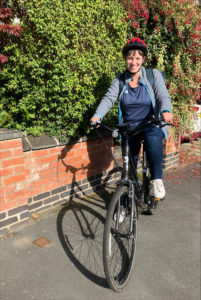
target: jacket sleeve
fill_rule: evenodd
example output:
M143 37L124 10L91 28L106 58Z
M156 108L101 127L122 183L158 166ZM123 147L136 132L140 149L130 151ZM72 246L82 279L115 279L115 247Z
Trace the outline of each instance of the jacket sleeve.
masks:
M153 72L154 80L153 89L155 94L156 104L158 108L159 113L161 113L164 111L172 112L171 111L171 98L168 93L162 74L156 69L154 69Z
M111 109L118 98L119 94L119 81L120 75L119 73L113 81L107 92L101 101L97 108L95 113L94 116L99 116L102 120L104 117L109 111Z

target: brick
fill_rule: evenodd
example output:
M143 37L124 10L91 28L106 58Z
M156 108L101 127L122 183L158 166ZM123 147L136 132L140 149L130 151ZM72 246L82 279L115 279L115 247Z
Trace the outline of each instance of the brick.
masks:
M81 148L81 143L74 143L76 144L68 145L66 147L67 152L71 150L75 150Z
M25 176L24 174L20 174L20 175L11 176L11 177L4 178L4 184L7 185L14 183L15 183L25 180Z
M59 198L59 195L54 195L56 196L53 196L45 200L44 199L44 204L48 204L53 202L59 200L60 196Z
M87 149L77 149L75 150L74 151L74 155L72 155L76 157L79 156L82 156L89 151L85 150ZM67 153L66 158L71 157L73 156L68 155L69 154L72 152L69 152Z
M67 168L64 164L60 164L59 162L57 169L58 174L63 173L67 173Z
M105 146L103 145L96 145L94 146L89 148L87 152L89 153L93 152L97 152L100 151L105 150Z
M43 193L34 197L33 198L34 201L36 201L46 198L50 196L50 192L46 192L44 193Z
M164 156L164 158L168 158L173 157L178 155L178 153L176 152L172 153L171 153Z
M38 195L42 193L42 187L41 185L34 187L31 185L29 186L27 186L27 197L31 198L33 196Z
M29 205L29 210L33 210L41 206L42 206L43 202L42 204L42 201L35 203L31 205Z
M71 193L71 191L67 191L61 194L61 198L64 198L69 196L70 195L74 193L75 192Z
M64 159L68 157L68 158L73 157L76 155L76 150L71 150L65 153L66 154L60 153L58 157L60 158L58 159Z
M6 194L13 193L15 191L16 187L16 185L12 185L8 186L4 186L0 189L0 193L2 194Z
M18 218L15 216L16 217L9 218L5 220L0 222L0 228L3 228L4 227L12 224L18 222Z
M54 189L57 187L58 187L58 177L57 175L53 175L50 177L46 177L46 179L49 179L48 182L43 185L43 190L44 192L47 191Z
M62 160L66 158L68 156L69 157L74 156L75 152L74 150L71 150L64 148L62 149L61 149L60 153L58 155L58 160Z
M0 220L7 218L6 217L6 213L0 213Z
M57 205L58 206L62 204L67 203L66 199L62 199L62 200L56 202L51 205L56 206Z
M22 156L23 154L22 148L18 148L20 149L13 149L12 152L12 156L17 157L18 156Z
M41 190L43 186L49 183L50 179L48 178L44 178L40 180L35 181L37 182L32 182L30 186L30 188L34 189L37 188L41 187Z
M72 178L74 177L69 177L65 178L59 178L60 185L63 186L67 185L72 182Z
M45 178L55 176L56 172L56 169L51 170L53 169L49 169L47 170L41 171L40 174L40 178ZM51 180L53 180L52 178Z
M103 143L101 139L97 139L93 140L84 142L82 142L82 148L89 148L95 145L99 145Z
M66 186L62 186L60 187L55 189L51 191L52 196L53 195L66 191Z
M12 148L10 149L21 147L22 149L22 143L21 139L14 139L16 140L2 141L0 143L0 150L3 149L8 149Z
M24 166L22 165L23 166L18 166L14 168L14 172L16 173L20 173L25 172Z
M0 170L0 176L3 177L8 176L13 174L13 169L11 168L7 169Z
M87 195L94 192L94 189L92 188L90 188L86 190L83 192Z
M64 162L66 165L70 164L71 165L75 162L82 161L82 156L76 156L72 157L69 159L68 160L68 156L67 156L64 161Z
M7 202L10 202L10 200L17 200L23 198L25 198L27 195L27 191L24 189L19 191L15 191L12 193L6 194L6 197L5 195Z
M57 168L58 164L58 161L52 161L54 162L49 162L49 167L50 169Z
M58 148L54 148L48 149L48 153L51 154L59 154L61 150L59 146Z
M32 202L33 198L31 197L29 198L28 199L28 204L30 204Z
M28 209L28 205L22 205L24 206L20 206L16 208L9 211L8 212L8 216L10 216L18 214L18 213L26 211Z
M28 211L26 212L25 212L21 214L20 215L20 220L27 218L29 218L30 214Z
M31 157L34 157L32 158L37 157L42 157L48 155L48 149L44 149L42 150L38 150L31 152Z
M95 186L100 184L101 182L101 180L99 179L97 180L96 180L90 183L91 186Z
M27 169L25 169L24 172L25 172L25 176L31 175L30 174L31 171Z
M16 166L22 164L24 164L24 158L14 158L10 159L4 160L2 162L2 167L5 168L11 166Z
M81 182L83 184L88 183L89 182L88 178L84 178Z
M16 203L17 201L17 207L23 205L27 205L27 195L26 197L22 197L18 199L17 199Z
M10 151L0 151L0 159L4 159L12 156L12 152Z
M41 163L43 164L48 162L57 161L58 161L58 157L55 155L49 155L45 157L40 159Z
M84 156L82 158L81 165L83 168L84 170L85 168L85 172L86 171L91 163L90 159L88 158L90 157Z
M50 190L54 189L58 187L58 183L56 182L52 182L52 184L50 180L50 183L43 186L43 192L48 191L52 191Z
M40 212L45 211L52 207L51 205L45 205L47 206L43 206L38 209L34 210L35 214L36 213Z
M83 191L89 188L89 184L84 184L86 185L78 186L75 190L75 192L82 191Z
M2 212L10 209L16 207L16 201L12 201L14 202L4 203L0 204L0 211L2 211Z

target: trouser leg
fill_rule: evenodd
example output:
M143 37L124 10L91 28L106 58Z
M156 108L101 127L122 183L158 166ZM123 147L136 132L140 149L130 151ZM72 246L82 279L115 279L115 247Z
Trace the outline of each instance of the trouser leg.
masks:
M143 139L143 133L139 133L139 134L135 136L130 140L129 141L129 145L132 157L133 157L135 167L137 168L138 159L139 153L141 146L141 142Z
M162 143L163 137L163 132L161 128L154 127L150 127L144 131L144 144L145 150L146 152L151 174L151 179L162 179L163 174L162 172L163 152L163 141Z

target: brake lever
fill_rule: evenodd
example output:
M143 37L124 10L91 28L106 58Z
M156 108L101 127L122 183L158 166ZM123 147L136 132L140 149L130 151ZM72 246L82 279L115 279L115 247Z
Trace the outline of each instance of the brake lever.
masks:
M98 122L93 122L89 125L91 125L91 130L93 130L100 126L101 122L102 121L96 121Z

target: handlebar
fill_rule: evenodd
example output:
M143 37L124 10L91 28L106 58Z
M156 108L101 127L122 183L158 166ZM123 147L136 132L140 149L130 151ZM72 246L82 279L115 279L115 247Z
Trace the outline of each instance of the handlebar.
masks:
M96 128L100 126L100 127L104 128L110 132L112 132L112 136L115 138L117 138L119 134L126 133L126 132L131 136L133 136L137 134L147 127L152 124L158 125L161 128L165 126L174 126L174 124L170 123L165 123L163 119L163 118L156 119L153 115L151 118L145 121L136 128L133 130L130 129L130 127L129 123L118 124L115 129L113 129L101 123L101 121L95 122L96 123L91 123L91 129L92 129Z

